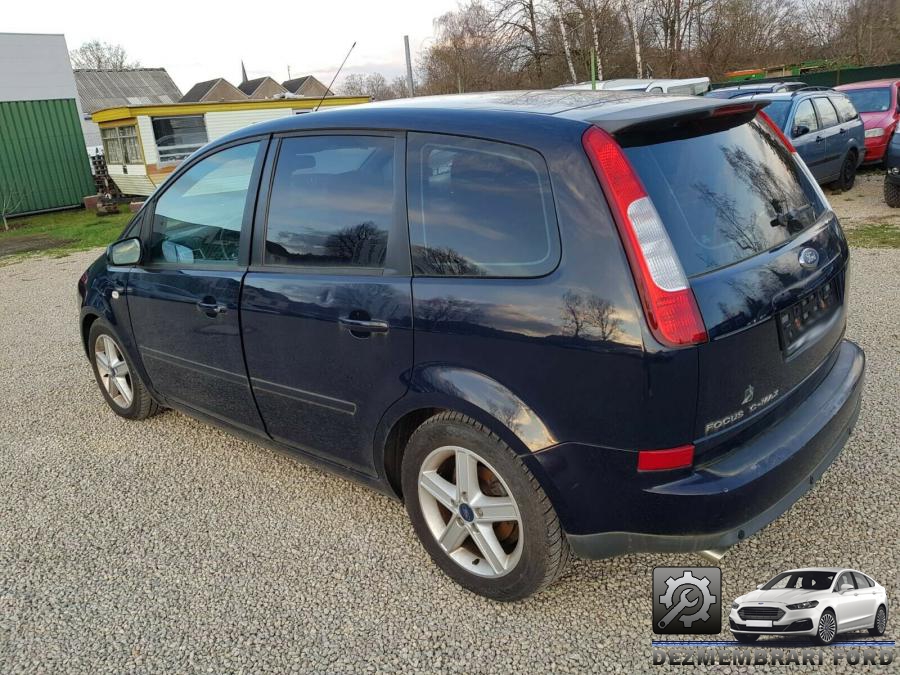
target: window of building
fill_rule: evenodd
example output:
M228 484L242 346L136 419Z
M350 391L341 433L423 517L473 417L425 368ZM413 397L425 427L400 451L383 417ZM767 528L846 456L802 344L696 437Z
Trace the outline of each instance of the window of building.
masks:
M201 160L176 179L157 200L154 209L149 258L153 262L188 264L229 263L237 261L247 194L259 144L255 142L225 149Z
M394 218L394 138L386 137L345 135L341 136L309 136L283 139L280 147L269 206L264 263L279 265L382 267L386 256L388 233Z
M152 124L159 156L159 164L180 162L208 142L204 116L196 116L161 117L152 119Z
M101 135L107 164L143 164L143 158L138 137L137 129L135 125L101 128Z
M414 273L423 276L471 276L532 277L547 274L555 268L559 259L559 236L546 165L539 153L513 145L460 137L409 133L408 198L410 235Z

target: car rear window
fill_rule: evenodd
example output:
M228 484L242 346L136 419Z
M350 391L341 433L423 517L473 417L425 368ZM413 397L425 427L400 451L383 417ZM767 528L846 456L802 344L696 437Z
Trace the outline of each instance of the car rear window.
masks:
M790 153L769 128L758 120L728 129L653 143L649 138L625 143L625 152L640 177L664 223L686 273L693 276L742 261L783 243L814 223L825 208Z
M786 120L791 107L791 101L787 100L778 100L770 102L765 108L764 111L780 129L785 130Z

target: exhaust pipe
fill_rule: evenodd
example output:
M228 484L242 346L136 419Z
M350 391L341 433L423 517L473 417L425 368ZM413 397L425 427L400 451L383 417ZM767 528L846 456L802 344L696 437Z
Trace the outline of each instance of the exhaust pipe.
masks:
M706 560L714 564L718 564L724 556L728 549L710 549L708 550L703 550L698 552L699 555Z

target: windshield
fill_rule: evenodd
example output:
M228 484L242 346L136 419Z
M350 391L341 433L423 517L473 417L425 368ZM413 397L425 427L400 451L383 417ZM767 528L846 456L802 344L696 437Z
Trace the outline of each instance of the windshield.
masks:
M747 259L782 243L814 223L825 208L804 176L794 158L766 124L754 121L724 130L654 143L647 137L640 137L624 149L661 217L687 275L693 276Z
M847 90L842 93L850 98L857 111L861 113L872 112L886 112L890 107L890 89L886 87L882 88Z
M785 130L788 115L791 106L791 102L786 100L777 100L771 102L765 107L764 111L780 129Z
M835 576L833 572L810 570L801 570L803 571L787 572L778 575L763 586L762 590L785 589L824 590L830 588Z

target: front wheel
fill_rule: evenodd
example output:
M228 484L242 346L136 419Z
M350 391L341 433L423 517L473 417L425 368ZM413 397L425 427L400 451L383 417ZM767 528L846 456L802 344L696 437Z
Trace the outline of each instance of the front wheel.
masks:
M821 645L828 645L833 642L837 635L837 626L835 614L832 610L826 609L822 614L820 618L815 638L817 643Z
M140 420L151 416L159 410L158 404L153 400L113 331L106 323L99 319L91 325L88 341L90 360L96 380L103 396L110 408L117 414L128 419Z
M900 208L900 183L891 182L885 177L884 186L884 199L887 205L892 208Z
M569 556L569 547L555 512L543 490L519 457L498 437L473 420L459 413L445 412L428 419L413 434L404 453L402 468L402 486L405 503L416 534L435 563L458 584L479 595L502 601L520 600L542 589L557 579L565 569Z
M886 630L887 616L886 610L884 606L880 606L876 614L873 628L868 629L869 634L873 636L883 636Z

